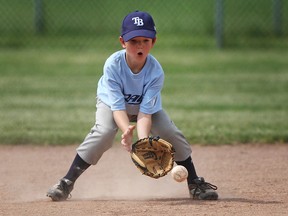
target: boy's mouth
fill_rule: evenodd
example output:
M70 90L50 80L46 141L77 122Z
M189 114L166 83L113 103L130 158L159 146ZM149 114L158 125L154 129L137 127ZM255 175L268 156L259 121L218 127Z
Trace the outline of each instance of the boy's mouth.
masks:
M140 56L144 54L141 52L136 53Z

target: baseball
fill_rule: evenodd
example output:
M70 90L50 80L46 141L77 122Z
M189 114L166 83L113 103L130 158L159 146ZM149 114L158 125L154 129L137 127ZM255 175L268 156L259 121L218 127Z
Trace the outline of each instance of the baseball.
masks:
M178 165L176 166L172 169L171 174L174 180L178 182L182 182L187 179L188 175L188 171L187 170L184 166Z

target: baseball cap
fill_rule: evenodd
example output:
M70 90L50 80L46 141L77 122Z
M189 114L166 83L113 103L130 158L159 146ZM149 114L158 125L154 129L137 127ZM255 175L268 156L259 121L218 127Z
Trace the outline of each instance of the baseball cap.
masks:
M123 19L122 26L121 35L123 38L125 42L126 42L135 37L143 37L152 38L152 39L156 37L156 29L152 16L146 12L140 11L136 11L129 14Z

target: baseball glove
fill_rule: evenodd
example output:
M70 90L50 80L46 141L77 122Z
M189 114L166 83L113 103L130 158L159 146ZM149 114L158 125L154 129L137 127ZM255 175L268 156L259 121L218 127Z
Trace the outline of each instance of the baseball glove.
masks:
M170 143L164 140L159 137L150 137L141 139L132 144L131 158L135 165L141 172L143 174L156 179L166 175L173 167L174 159L174 154L175 150Z

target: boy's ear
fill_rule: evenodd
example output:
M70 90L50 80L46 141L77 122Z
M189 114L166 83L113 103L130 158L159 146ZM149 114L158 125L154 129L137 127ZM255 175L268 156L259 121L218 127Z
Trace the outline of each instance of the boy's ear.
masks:
M125 50L126 47L124 39L120 36L119 39L120 43L123 49L124 48Z

